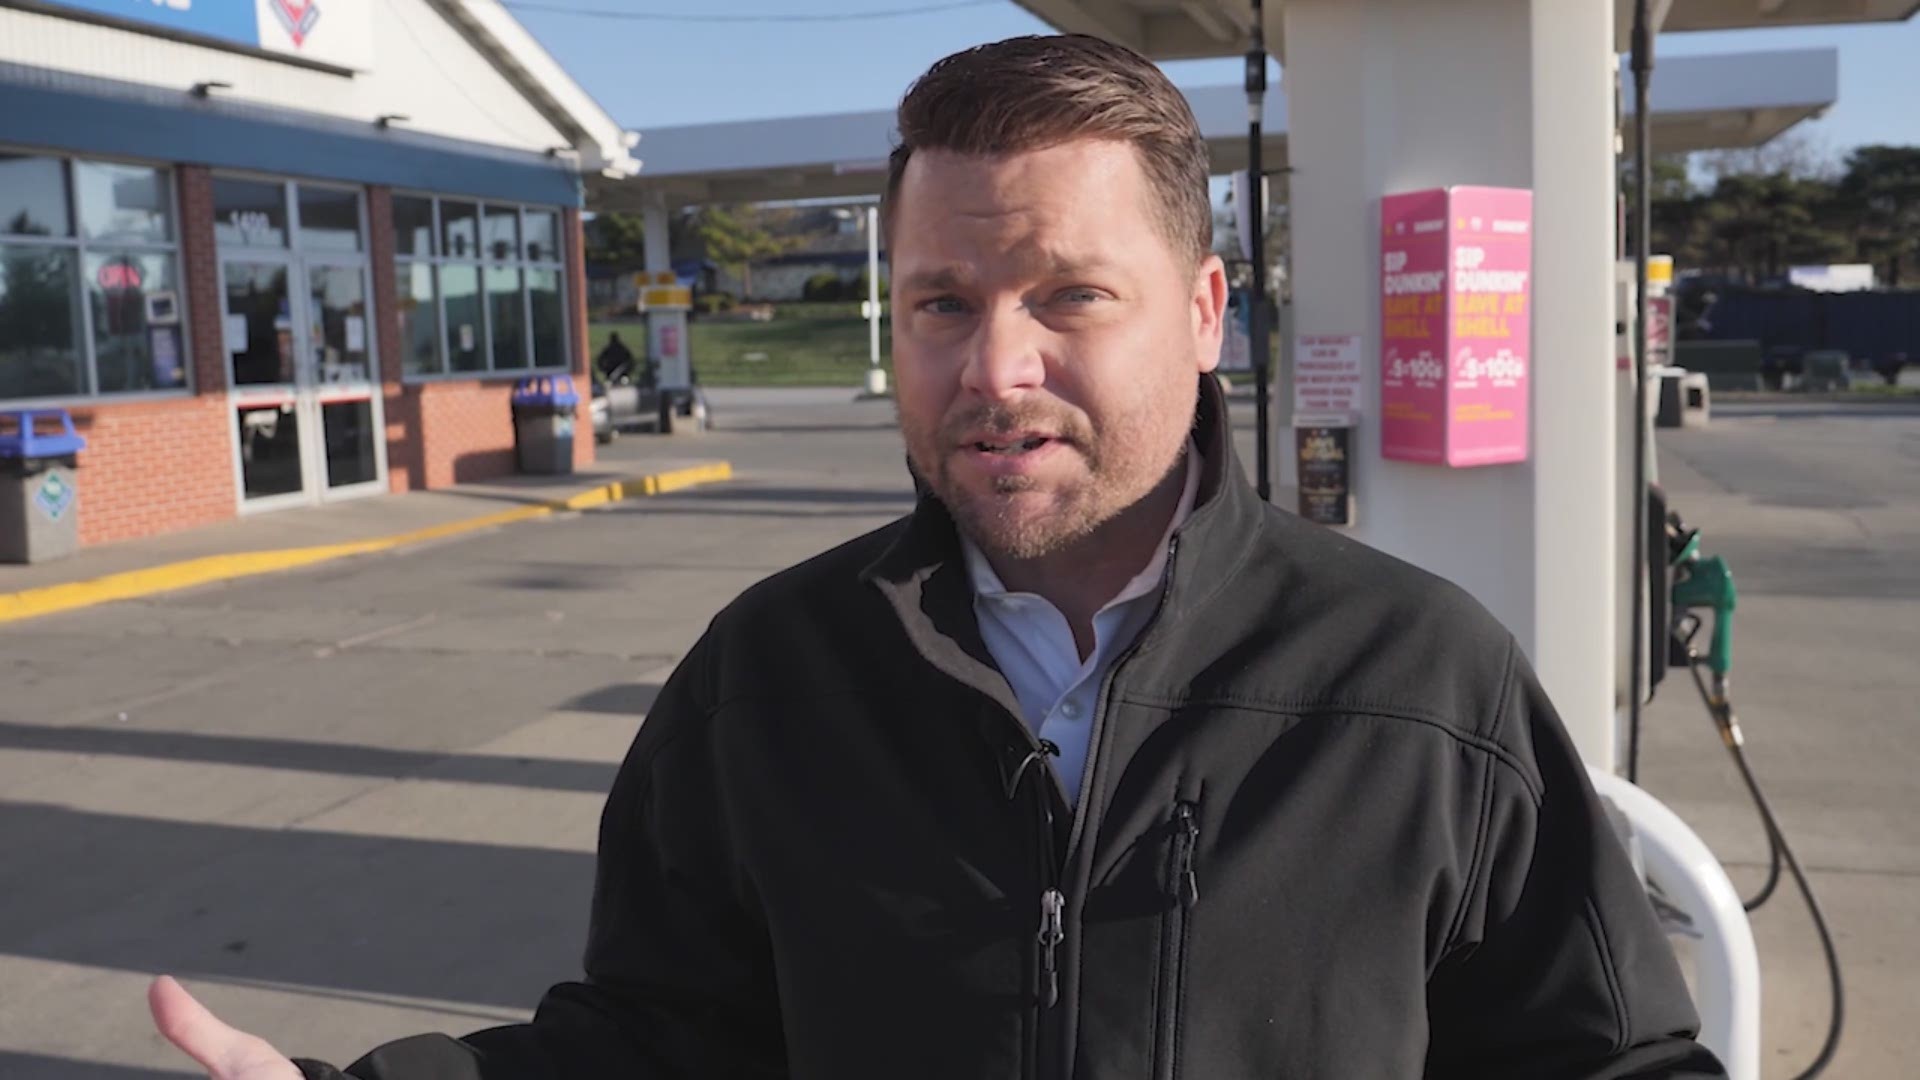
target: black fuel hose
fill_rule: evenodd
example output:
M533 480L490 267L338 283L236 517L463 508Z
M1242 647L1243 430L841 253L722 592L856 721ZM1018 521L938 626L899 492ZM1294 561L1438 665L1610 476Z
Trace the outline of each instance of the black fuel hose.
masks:
M1730 701L1723 695L1712 692L1701 674L1701 658L1690 650L1690 670L1702 698L1738 768L1765 826L1772 855L1772 866L1767 884L1746 907L1750 911L1765 903L1776 885L1783 860L1803 897L1821 943L1829 974L1831 994L1830 1020L1826 1039L1814 1061L1794 1080L1810 1080L1825 1071L1836 1052L1844 1026L1844 987L1837 952L1825 916L1802 868L1780 828L1770 804L1754 774L1744 752L1744 739Z

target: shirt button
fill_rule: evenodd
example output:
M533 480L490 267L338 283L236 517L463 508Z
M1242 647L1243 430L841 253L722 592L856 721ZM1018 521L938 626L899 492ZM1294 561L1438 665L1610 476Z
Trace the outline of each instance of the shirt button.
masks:
M1069 700L1061 705L1060 710L1062 715L1068 719L1077 719L1081 711L1079 706L1076 702Z

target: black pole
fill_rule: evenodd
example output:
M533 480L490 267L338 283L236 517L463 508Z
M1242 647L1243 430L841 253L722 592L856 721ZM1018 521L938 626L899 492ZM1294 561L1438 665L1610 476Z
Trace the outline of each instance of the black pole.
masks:
M1262 501L1271 500L1269 389L1269 346L1266 319L1267 312L1265 235L1266 213L1262 145L1262 116L1267 66L1261 0L1253 0L1253 44L1246 56L1245 86L1249 105L1249 160L1248 209L1253 279L1249 325L1251 360L1255 375L1257 443L1256 454L1256 488Z
M1649 324L1648 265L1651 240L1651 213L1652 181L1649 91L1653 62L1653 38L1649 15L1650 0L1636 0L1630 58L1635 84L1635 254L1636 314L1632 374L1635 381L1633 429L1632 632L1636 646L1631 650L1629 709L1629 745L1625 772L1629 781L1637 783L1643 704L1642 685L1646 675L1649 649L1666 647L1664 628L1645 627L1647 599L1644 591L1652 585L1648 572L1647 471L1648 452L1646 426ZM1639 639L1643 630L1648 637L1643 646Z

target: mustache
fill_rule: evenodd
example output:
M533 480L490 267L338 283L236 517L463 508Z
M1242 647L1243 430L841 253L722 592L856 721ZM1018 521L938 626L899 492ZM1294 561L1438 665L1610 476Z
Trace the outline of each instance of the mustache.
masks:
M944 440L949 443L958 442L975 432L1003 435L1018 431L1040 431L1049 433L1061 441L1082 445L1091 440L1083 420L1073 412L1038 406L1012 406L993 404L973 408L949 415L942 423L941 430Z

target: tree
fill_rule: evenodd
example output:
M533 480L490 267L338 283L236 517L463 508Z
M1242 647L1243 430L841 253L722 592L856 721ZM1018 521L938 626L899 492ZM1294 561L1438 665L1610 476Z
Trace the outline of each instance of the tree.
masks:
M778 229L790 212L771 212L748 207L714 205L701 208L696 218L695 228L709 259L736 270L742 282L742 300L752 295L751 269L754 262L776 257L793 249L798 238L781 234Z
M625 270L639 269L646 264L644 214L614 211L597 214L585 226L586 253L589 263ZM668 245L673 258L700 257L699 238L694 224L695 214L687 209L670 214Z
M1837 184L1840 202L1850 223L1859 257L1884 269L1883 280L1891 287L1900 286L1903 272L1920 254L1920 147L1860 146L1848 156L1845 171Z
M1797 179L1784 172L1765 175L1726 174L1717 181L1709 197L1700 204L1696 219L1702 225L1696 265L1728 270L1750 282L1781 278L1792 265L1831 263L1848 258L1852 245L1839 221L1831 183L1815 179Z
M1803 129L1784 133L1759 146L1699 152L1692 163L1711 184L1726 177L1783 174L1793 179L1835 181L1842 171L1829 143L1815 133Z
M1671 254L1683 265L1692 263L1688 257L1695 245L1695 194L1690 178L1687 158L1683 155L1656 155L1652 162L1652 224L1654 241L1649 253ZM1633 161L1630 156L1619 159L1617 174L1625 215L1626 251L1637 251L1638 195Z
M586 258L591 263L625 269L645 266L644 215L621 212L605 212L595 215L585 228Z

